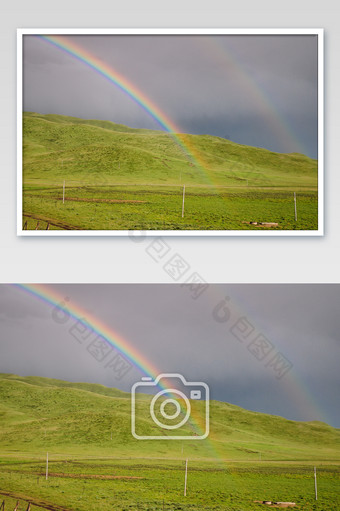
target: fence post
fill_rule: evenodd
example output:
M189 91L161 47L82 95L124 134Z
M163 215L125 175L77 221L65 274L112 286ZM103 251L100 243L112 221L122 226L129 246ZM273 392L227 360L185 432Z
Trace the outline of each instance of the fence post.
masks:
M183 192L182 207L182 219L184 216L184 209L185 193L185 184L183 187Z
M317 500L317 486L316 471L316 467L314 467L314 474L315 490L315 500Z
M188 463L188 459L186 459L185 472L185 481L184 492L184 496L186 496L187 484L187 473Z

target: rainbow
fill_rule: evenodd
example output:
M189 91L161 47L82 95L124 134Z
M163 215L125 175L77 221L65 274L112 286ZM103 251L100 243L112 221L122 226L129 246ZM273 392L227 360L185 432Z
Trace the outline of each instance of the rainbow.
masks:
M294 403L297 410L302 411L302 414L310 418L307 420L318 420L323 421L329 424L333 421L323 408L321 403L318 402L306 384L293 368L280 380L280 384L284 389L287 396L289 396L290 401ZM232 312L233 320L230 320L225 324L230 326L229 321L235 321L235 318L247 317L249 313L247 311L247 306L242 298L234 288L230 302L226 304ZM257 325L252 317L251 322L257 333L262 332L275 344L275 353L280 352L284 355L288 355L282 339L275 339L275 333L267 330L264 332L260 325ZM213 306L222 301L224 301L220 293L213 290L214 297L212 297ZM263 371L271 371L266 366L266 362L262 362ZM261 363L254 359L254 363ZM291 362L295 363L292 358ZM275 375L272 373L274 380ZM220 325L223 327L223 323Z
M165 130L178 145L192 164L200 171L203 177L208 177L208 168L202 157L190 140L191 136L181 132L180 128L149 98L135 85L115 69L104 62L65 36L51 35L38 35L38 37L70 55L90 68L118 87L121 91L127 95L155 120L162 130Z
M154 379L160 372L149 360L128 341L107 325L92 314L75 304L66 302L64 297L48 286L37 284L32 285L24 284L16 284L15 286L46 304L64 311L73 319L81 322L88 327L95 333L99 335L102 339L125 355L134 366L138 370L144 375L150 376Z
M74 303L66 302L64 297L48 286L37 284L31 285L25 284L15 284L14 286L34 297L38 299L45 304L49 305L63 312L76 321L81 323L98 335L108 344L113 347L121 353L144 375L146 375L154 380L162 371L158 370L147 358L128 341L107 325L92 314L89 313ZM197 435L202 437L205 425L203 419L197 414L187 423ZM158 388L164 391L172 387L172 383L162 379L158 384ZM178 396L173 396L176 400ZM166 394L171 395L168 391Z
M257 106L266 123L286 147L287 152L298 152L304 154L308 153L306 146L300 141L298 135L280 112L268 93L265 92L264 87L259 85L251 72L247 69L246 65L242 60L242 55L238 53L235 46L232 41L233 36L227 37L216 36L200 38L195 39L202 52L207 52L209 59L213 59L221 68L226 70L229 76L237 75L237 82L244 95L251 98L253 104Z

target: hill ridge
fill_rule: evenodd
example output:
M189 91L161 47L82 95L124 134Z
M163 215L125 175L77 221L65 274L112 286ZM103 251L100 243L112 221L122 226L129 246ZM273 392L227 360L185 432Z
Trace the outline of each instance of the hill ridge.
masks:
M181 171L187 184L208 184L208 176L213 179L216 185L226 185L257 180L260 173L264 179L278 185L283 183L317 186L317 161L301 154L278 153L268 149L239 144L224 138L211 135L195 135L188 133L171 133L155 130L140 129L105 121L31 112L24 112L23 117L24 163L24 178L46 177L56 179L60 176L71 178L92 177L95 183L97 170L110 181L117 183L127 180L133 182L176 183ZM175 139L180 135L189 142L187 153ZM188 156L191 152L200 163L196 165ZM167 166L162 165L162 160L167 160Z
M31 376L25 377L1 372L0 377L0 445L2 449L36 450L63 451L75 450L80 453L105 453L143 454L147 450L153 454L160 452L171 456L178 442L158 441L138 441L132 437L130 423L130 394L97 384L82 383ZM310 459L319 454L320 458L334 460L340 457L337 448L340 438L340 431L324 423L294 421L277 416L248 411L237 406L213 400L210 404L211 414L211 433L208 441L189 442L188 449L192 456L207 458L209 451L209 446L213 445L220 451L222 456L244 459L259 451L269 459ZM142 415L141 425L149 435L153 430L147 422L147 416ZM144 395L144 399L150 400L152 396ZM198 412L202 405L200 401Z

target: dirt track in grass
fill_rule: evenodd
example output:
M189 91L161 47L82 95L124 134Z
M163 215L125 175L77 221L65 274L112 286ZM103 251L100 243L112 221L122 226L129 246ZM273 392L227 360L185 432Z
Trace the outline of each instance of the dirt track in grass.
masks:
M133 480L137 480L146 479L143 477L131 476L113 475L109 475L87 474L82 474L60 473L51 473L49 472L48 476L51 477L72 478L79 479L96 479L109 480L118 479ZM43 476L46 474L44 473L35 473L36 475Z
M94 203L92 202L105 203L114 203L143 204L147 202L148 201L121 199L112 199L90 198L67 197L66 197L65 196L64 201L87 202ZM46 199L57 200L63 200L63 198L61 197L54 197L42 195L30 194L26 194L24 195L28 197L32 197L36 198L37 197Z
M12 498L25 501L30 503L38 507L52 511L74 511L69 508L61 507L61 506L49 503L40 499L35 498L24 495L20 493L16 493L7 491L0 491L0 495L6 496Z

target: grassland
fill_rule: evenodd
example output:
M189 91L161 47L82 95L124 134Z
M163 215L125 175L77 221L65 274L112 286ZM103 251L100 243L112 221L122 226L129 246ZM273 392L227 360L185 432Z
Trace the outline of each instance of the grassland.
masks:
M43 115L25 112L23 123L23 216L27 229L34 229L40 220L39 229L47 228L89 230L232 230L261 229L248 222L275 222L280 230L317 230L318 201L317 196L317 161L300 154L280 154L259 148L243 146L222 138L205 135L182 135L184 142L196 156L193 160L169 134L157 131L135 129L105 121L94 121L54 115ZM293 192L297 192L298 218L295 222ZM182 217L182 193L184 183L186 187L184 219ZM62 187L65 179L65 204L62 200Z
M339 445L340 431L320 422L297 422L245 410L234 405L212 401L211 406L211 434L208 440L190 442L162 440L156 441L138 441L130 434L130 394L98 385L72 383L42 378L0 374L0 381L0 453L0 491L7 494L5 501L11 502L20 497L36 503L45 503L57 509L85 511L140 510L226 510L235 511L258 510L264 507L255 500L293 501L297 503L296 509L333 511L340 507L340 500L337 490L339 482ZM188 489L187 497L183 497L184 461L189 458ZM318 501L314 499L313 466L317 466L318 480ZM45 479L45 452L49 452L49 479ZM148 405L151 397L146 395L140 397ZM150 428L145 421L145 432Z

